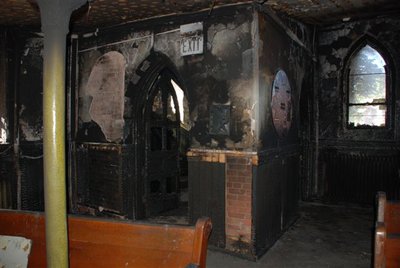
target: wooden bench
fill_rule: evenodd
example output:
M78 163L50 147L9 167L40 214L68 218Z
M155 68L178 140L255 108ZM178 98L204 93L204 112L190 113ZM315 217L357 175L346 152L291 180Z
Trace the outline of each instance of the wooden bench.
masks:
M392 201L387 201L385 192L379 192L377 195L377 216L375 228L374 262L374 267L379 268L388 267L386 268L396 267L400 267L400 202Z
M68 220L70 267L185 267L205 267L208 239L212 227L209 218L200 218L194 226L157 225L127 222L103 219L73 216L69 215ZM32 240L32 249L29 258L29 267L46 267L44 214L40 213L5 210L0 210L0 235L6 235L21 236Z

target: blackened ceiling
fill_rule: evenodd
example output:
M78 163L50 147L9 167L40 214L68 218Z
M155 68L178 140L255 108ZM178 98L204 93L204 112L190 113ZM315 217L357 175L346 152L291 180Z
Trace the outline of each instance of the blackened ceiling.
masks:
M73 26L90 28L113 25L155 17L170 15L176 15L204 10L212 10L221 6L253 2L309 24L325 25L348 20L353 20L367 17L369 18L393 13L400 14L400 1L396 0L256 0L252 1L224 0L194 0L190 1L178 0L89 0L87 5L74 13L72 20ZM35 0L0 0L0 26L31 26L36 27L40 26L40 13Z

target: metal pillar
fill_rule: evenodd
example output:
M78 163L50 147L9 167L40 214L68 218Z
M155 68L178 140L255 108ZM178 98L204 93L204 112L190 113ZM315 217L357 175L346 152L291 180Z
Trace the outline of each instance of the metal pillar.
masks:
M67 222L66 199L66 171L65 128L65 88L66 48L66 35L68 31L69 22L71 13L77 8L83 5L88 0L37 0L41 13L42 30L44 34L44 51L43 58L44 62L43 73L43 119L44 135L43 139L44 161L44 181L46 244L47 267L55 267L59 268L68 267L68 245Z

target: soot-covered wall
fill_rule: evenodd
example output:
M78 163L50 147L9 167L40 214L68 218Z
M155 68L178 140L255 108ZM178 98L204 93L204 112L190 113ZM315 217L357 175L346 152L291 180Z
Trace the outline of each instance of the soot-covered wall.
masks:
M1 147L3 151L1 155L1 166L2 188L3 207L33 210L44 210L43 191L42 136L42 57L41 53L43 47L42 38L32 31L24 30L17 28L2 28L1 57L0 63L2 71L0 76L1 104Z
M257 24L253 5L239 5L186 16L163 18L124 25L107 29L100 29L96 32L79 34L73 43L77 65L77 76L72 78L76 105L74 147L76 151L74 175L73 194L77 199L76 209L79 210L79 204L108 210L123 216L143 218L143 179L147 171L143 160L142 125L140 120L143 109L139 100L148 92L141 87L150 73L163 65L171 67L184 90L188 103L187 111L189 118L187 125L190 139L186 150L199 150L205 152L246 151L251 154L257 147L255 123L255 106L254 93L256 89L254 63L257 53L255 46ZM201 216L211 216L213 224L212 244L225 247L225 216L225 161L221 156L221 161L189 155L189 210L190 220L194 221ZM196 55L182 56L180 26L187 23L203 22L204 53ZM118 192L126 197L117 199L118 194L110 196L109 189L127 189L124 185L133 188L127 192ZM204 180L203 176L211 176L208 180ZM157 166L164 166L163 161ZM251 229L251 221L247 224ZM214 190L200 191L211 188Z
M80 37L78 50L79 64L79 103L77 139L83 141L119 143L126 141L131 134L132 123L129 119L133 100L129 99L129 91L134 91L140 77L136 68L153 53L158 52L168 57L177 69L186 89L189 103L192 139L190 147L201 148L252 149L254 142L254 131L251 127L253 97L253 60L254 54L252 30L252 6L214 11L210 17L207 12L188 17L162 19L144 24L137 23L134 31L130 26L101 30L91 37L84 38L87 34ZM180 42L182 38L179 29L180 25L194 22L203 22L204 32L204 53L199 55L181 56ZM210 134L210 108L214 105L230 105L230 124L228 133L218 134ZM120 70L114 80L108 80L107 85L100 85L102 77L111 76L118 64ZM104 88L112 88L115 94L109 95L107 90L96 90L95 86ZM113 118L104 118L95 111L101 110L103 114ZM112 122L113 126L107 126Z
M297 218L297 209L300 191L300 155L301 151L299 135L300 129L300 94L307 94L312 96L313 88L303 85L312 85L313 73L313 56L310 52L312 36L312 31L306 26L295 21L259 13L259 28L260 38L258 63L259 67L259 110L260 116L259 121L260 129L259 156L258 165L253 167L254 210L253 217L255 229L256 252L258 256L272 245L281 234ZM282 71L286 73L287 81L281 77ZM299 39L294 40L293 35Z
M314 182L318 187L317 196L337 202L349 202L373 204L376 191L384 190L393 198L399 198L399 190L400 186L398 178L399 161L398 144L400 130L399 119L399 101L400 57L398 49L400 45L400 21L398 17L387 16L374 19L339 24L320 29L318 37L319 67L319 95L317 100L319 105L319 143L318 180ZM345 106L347 84L346 65L351 54L363 40L370 43L374 47L378 47L386 61L389 78L386 82L389 90L387 94L389 107L387 115L388 119L387 127L380 128L355 129L346 127L346 104Z
M108 212L118 217L138 219L145 216L143 202L143 179L146 174L144 159L142 114L147 92L142 86L153 70L162 66L171 68L184 90L187 100L185 111L189 117L186 126L190 139L185 147L189 170L189 214L191 222L202 216L210 216L213 222L212 244L254 259L270 247L295 218L299 193L299 99L303 91L312 92L311 83L312 58L308 49L310 37L307 27L294 21L272 18L251 4L246 4L215 9L186 16L165 17L74 34L69 44L68 101L69 183L71 211L98 214ZM13 86L17 93L15 127L18 131L20 147L15 147L22 160L16 162L21 182L26 177L32 181L16 191L25 197L30 195L22 189L26 185L42 185L42 119L41 115L42 65L42 39L34 35L24 34L22 39L14 40L20 46L12 52L15 59ZM202 54L182 56L180 25L203 22L204 50ZM33 209L42 209L42 189L35 189L34 205ZM288 76L274 83L274 77L282 71ZM274 120L284 122L280 127L274 127ZM159 166L163 168L166 162L162 161Z

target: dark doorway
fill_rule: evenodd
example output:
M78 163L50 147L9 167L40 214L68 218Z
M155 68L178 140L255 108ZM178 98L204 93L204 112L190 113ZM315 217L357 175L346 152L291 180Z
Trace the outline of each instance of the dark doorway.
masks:
M143 209L142 218L153 222L162 223L188 224L188 167L186 154L189 144L189 112L187 99L181 80L177 78L176 71L167 64L164 64L164 56L155 59L154 55L145 61L149 68L141 75L144 82L139 91L143 93L141 97L143 110L140 112L143 118L139 124L137 135L139 154L138 169L143 171L139 173L139 190L138 195L143 197L139 199L143 203L138 205Z
M157 216L168 211L179 209L180 191L180 152L179 147L181 138L180 127L180 109L178 99L171 80L171 76L169 72L165 70L158 76L150 91L145 114L145 166L146 170L145 183L145 200L146 217L152 217Z

